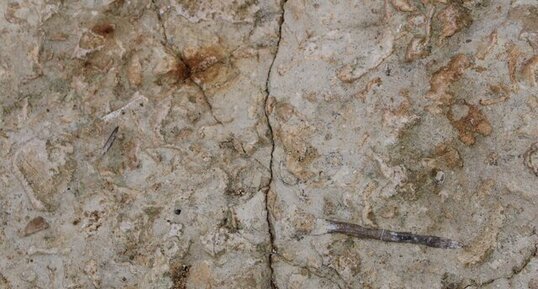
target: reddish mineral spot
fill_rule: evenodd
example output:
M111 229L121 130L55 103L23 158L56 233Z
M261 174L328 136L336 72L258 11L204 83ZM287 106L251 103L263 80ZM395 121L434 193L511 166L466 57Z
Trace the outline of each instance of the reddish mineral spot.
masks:
M509 76L512 83L516 83L516 70L519 58L522 54L519 48L513 43L510 43L506 45L507 60L507 64L509 72Z
M476 141L475 133L486 136L491 134L492 128L489 122L483 113L475 106L465 102L460 104L455 104L451 106L447 113L447 117L451 123L458 131L460 141L467 145L473 145Z
M184 60L185 64L189 71L195 79L199 79L207 81L214 73L211 73L211 69L215 66L223 61L223 52L220 48L213 46L208 47L200 48L196 50L190 49L185 50L184 55Z
M400 11L405 12L411 12L416 10L416 8L412 5L410 4L408 0L391 0L392 3L395 8Z
M447 92L449 85L458 80L459 80L467 68L471 66L471 61L466 55L462 54L458 54L451 59L448 64L437 71L432 75L430 82L430 89L428 92L427 97L432 99L439 100L445 104L448 104L452 98L452 95Z
M177 60L172 70L171 69L168 75L172 78L177 82L181 82L191 77L191 71L188 66L184 64L181 60L177 59Z
M472 20L469 13L465 8L455 4L450 4L440 12L437 16L438 20L440 21L442 26L441 39L450 37L471 24Z
M480 104L484 106L497 104L505 101L509 98L510 94L510 89L505 85L501 83L502 84L495 85L491 84L489 87L492 94L496 96L496 98L488 99L480 99Z
M170 267L170 273L173 284L172 288L175 289L184 289L186 288L187 280L191 266L188 266L180 264L176 262L177 263L172 263Z
M423 58L429 55L430 52L428 48L428 39L425 37L414 37L409 43L407 47L405 58L406 62L411 62L417 59Z
M49 228L49 225L43 217L40 216L33 219L28 223L24 229L23 234L23 236L28 236L30 235L46 229Z
M463 161L460 156L460 154L457 149L448 144L442 143L435 147L434 155L435 159L439 162L441 166L446 166L447 168L452 169L459 167L463 167Z
M107 23L100 23L102 24L97 24L94 26L93 26L91 30L95 33L103 37L107 37L112 35L114 33L115 29L114 25Z
M517 22L521 25L521 30L519 35L522 35L534 49L538 48L538 37L534 36L538 30L538 6L534 5L517 5L509 10L508 14L508 18L510 21Z
M221 89L225 87L229 84L239 75L237 69L229 63L227 53L221 48L217 46L205 46L207 47L189 48L183 50L181 59L187 69L177 69L178 72L183 72L191 80L198 85L205 87L206 91L214 89Z

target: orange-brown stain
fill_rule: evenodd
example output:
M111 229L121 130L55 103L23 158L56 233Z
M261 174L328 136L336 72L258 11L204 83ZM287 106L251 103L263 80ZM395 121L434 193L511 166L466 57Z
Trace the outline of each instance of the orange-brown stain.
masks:
M95 25L91 28L92 32L99 35L103 37L107 37L112 36L115 31L115 26L109 23L101 23Z
M211 82L217 78L218 78L221 71L225 66L224 59L224 53L223 49L217 46L207 46L195 50L193 49L187 49L184 53L183 62L187 69L187 72L193 81L206 83Z
M463 143L467 145L471 145L475 143L476 139L475 134L479 134L483 136L487 136L491 134L492 128L489 122L486 117L478 107L464 102L466 103L462 104L468 108L467 114L464 116L458 119L453 115L452 109L448 109L447 116L453 127L457 129L459 138Z
M172 77L175 81L176 82L181 82L186 80L190 78L191 76L191 71L189 67L185 65L182 61L178 59L173 69L168 73L170 77Z

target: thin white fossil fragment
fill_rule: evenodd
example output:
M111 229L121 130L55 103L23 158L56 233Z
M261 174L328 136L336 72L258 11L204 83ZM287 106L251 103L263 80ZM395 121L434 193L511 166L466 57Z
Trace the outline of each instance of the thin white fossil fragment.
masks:
M137 92L133 97L127 104L120 108L107 114L100 118L104 121L107 122L119 116L123 112L133 106L138 105L142 102L143 103L149 102L148 101L148 99L143 95Z

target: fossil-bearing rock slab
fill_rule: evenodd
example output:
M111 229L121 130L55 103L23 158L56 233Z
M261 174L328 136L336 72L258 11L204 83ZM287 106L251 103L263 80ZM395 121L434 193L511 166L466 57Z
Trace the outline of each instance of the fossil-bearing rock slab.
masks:
M538 134L538 5L531 0L358 0L307 1L301 0L198 0L12 0L0 2L0 272L0 288L197 288L389 288L538 288L537 270ZM364 239L319 230L320 220L344 221L370 228L393 231L445 237L463 243L462 249L442 249Z

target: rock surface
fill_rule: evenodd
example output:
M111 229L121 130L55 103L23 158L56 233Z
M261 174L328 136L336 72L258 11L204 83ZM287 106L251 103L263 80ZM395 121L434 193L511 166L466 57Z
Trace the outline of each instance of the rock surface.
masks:
M0 2L0 203L0 288L408 288L538 288L537 227L538 179L538 4L528 0L379 0L289 1L150 0L12 0ZM323 217L378 228L448 237L463 242L464 249L447 250L316 233L316 221Z

